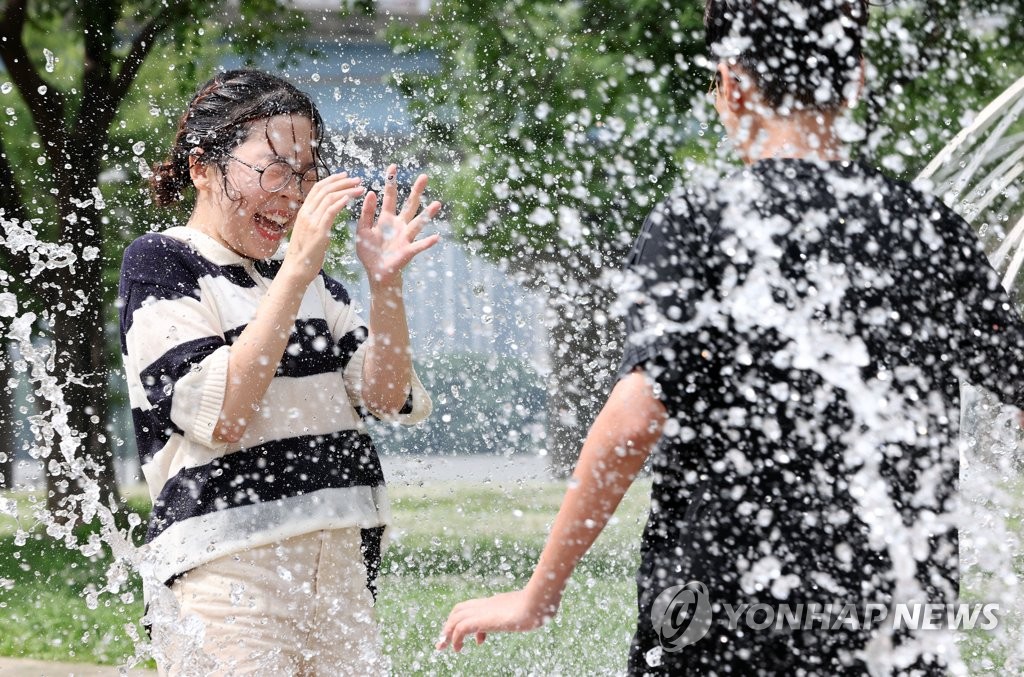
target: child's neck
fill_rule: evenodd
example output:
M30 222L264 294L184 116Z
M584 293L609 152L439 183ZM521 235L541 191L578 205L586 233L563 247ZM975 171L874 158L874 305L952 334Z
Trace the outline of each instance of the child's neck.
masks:
M817 111L805 111L793 112L783 115L773 112L756 118L751 129L750 140L740 151L744 161L749 164L759 160L785 158L832 161L847 159L849 154L838 136L835 126L836 114Z

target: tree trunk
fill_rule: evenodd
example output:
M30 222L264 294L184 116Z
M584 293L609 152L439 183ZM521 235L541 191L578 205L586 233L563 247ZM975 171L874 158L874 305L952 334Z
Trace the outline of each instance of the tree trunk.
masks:
M84 474L98 483L102 502L119 500L112 451L106 431L109 411L107 384L108 369L105 363L105 340L99 300L91 300L80 315L58 314L54 326L54 338L57 343L58 357L56 363L57 373L76 376L65 381L63 397L68 407L68 427L77 440L76 457L85 460L87 470ZM61 468L55 473L48 469L48 508L55 514L63 508L62 499L71 490L81 488L80 479L71 487L68 467L56 449L51 452L50 460L57 459ZM81 283L81 288L90 290L92 294L100 293L98 283Z
M98 185L99 166L83 158L75 164L83 170L67 180L58 199L62 223L76 226L64 228L64 241L69 241L77 255L73 268L62 268L56 276L59 297L52 306L53 336L57 351L55 371L63 376L63 399L68 408L68 427L76 445L75 457L85 462L85 475L98 483L100 498L105 504L119 500L112 447L108 442L107 426L109 421L108 367L106 363L105 306L101 256L88 256L84 253L91 247L102 250L102 207L94 204L90 207L77 207L70 202L70 196L91 194L91 187ZM82 478L68 477L70 469L57 448L51 452L47 470L47 506L56 516L67 510L62 498L82 486ZM93 144L81 143L79 147L86 148ZM59 467L53 465L52 460L58 460Z
M14 459L17 449L17 438L14 425L15 417L15 391L8 384L12 371L10 367L10 357L6 342L2 342L3 349L0 353L0 410L0 490L13 488L13 475Z
M550 299L548 304L549 348L551 371L547 386L547 444L550 473L557 478L567 477L575 467L582 444L588 431L610 392L621 355L622 335L620 322L608 316L610 294L595 281L588 285L589 296Z

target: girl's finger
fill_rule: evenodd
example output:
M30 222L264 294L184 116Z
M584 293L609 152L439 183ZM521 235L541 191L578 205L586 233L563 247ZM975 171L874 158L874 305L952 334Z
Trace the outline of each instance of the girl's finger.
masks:
M391 163L385 173L385 181L381 206L382 213L387 214L394 214L396 209L397 199L397 165Z
M409 249L412 253L413 257L432 247L439 241L441 235L435 233L422 239L413 241L409 245Z
M318 210L323 204L326 197L331 194L340 190L348 190L360 185L362 181L359 177L348 178L346 175L332 175L320 181L313 185L303 202L303 207L314 210Z
M353 197L350 193L346 193L338 196L332 201L326 204L322 214L321 226L329 230L333 227L335 221L344 208L349 204Z
M400 217L407 222L412 220L415 217L420 205L420 199L428 183L428 176L425 174L420 174L417 178L413 185L408 198L403 207Z
M434 218L441 208L441 203L436 201L427 206L418 216L408 223L406 234L409 241L414 240L419 234L424 226Z
M330 228L341 209L338 205L338 201L344 198L346 203L362 194L364 190L360 185L341 191L322 194L317 201L305 203L302 208L311 214L311 223L316 223L323 227Z
M337 182L337 185L333 187L336 189L346 189L358 185L362 183L362 179L357 177L353 177L351 178L343 178Z
M357 224L358 230L367 230L373 227L373 219L377 203L377 196L375 192L371 191L367 193L363 202L362 209Z

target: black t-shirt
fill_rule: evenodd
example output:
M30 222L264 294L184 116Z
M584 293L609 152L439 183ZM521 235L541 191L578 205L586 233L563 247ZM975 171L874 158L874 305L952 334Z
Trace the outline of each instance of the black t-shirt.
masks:
M952 601L957 597L958 571L955 516L958 469L959 378L990 390L1009 403L1024 404L1024 328L969 226L940 202L860 164L775 160L759 162L719 182L691 187L663 202L648 218L626 265L622 295L628 335L621 376L641 368L653 378L669 416L662 440L652 454L652 501L639 576L640 624L632 661L659 643L650 633L650 605L663 589L695 580L707 585L711 602L864 603L923 596L932 601ZM666 659L722 665L736 638L704 641ZM804 665L791 638L782 667Z

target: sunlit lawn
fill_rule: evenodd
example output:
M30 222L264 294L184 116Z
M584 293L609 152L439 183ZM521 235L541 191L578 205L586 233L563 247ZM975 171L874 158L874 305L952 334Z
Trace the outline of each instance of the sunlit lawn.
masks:
M633 579L649 484L641 481L629 494L609 528L582 564L566 595L562 614L546 628L528 635L490 637L482 647L471 644L459 655L437 653L432 646L450 607L464 598L506 590L524 582L532 569L565 487L562 483L494 484L442 483L391 488L395 526L393 540L385 558L378 607L384 640L396 674L592 674L622 671L634 622L635 588ZM106 558L88 558L47 537L41 527L33 528L24 544L17 544L13 519L0 517L0 655L51 660L122 664L136 652L129 633L140 632L136 620L142 615L141 594L137 580L125 598L101 595L99 609L88 609L82 591L103 581ZM146 499L132 499L131 506L143 511ZM27 510L29 497L21 495L17 497Z
M540 631L524 635L490 636L482 647L470 642L460 655L436 653L432 647L450 607L462 599L511 589L529 577L565 486L530 484L500 488L483 485L429 485L419 489L405 488L394 495L395 523L400 525L388 567L401 573L386 576L380 598L380 618L395 674L607 674L623 671L635 618L635 585L633 578L639 554L639 537L646 514L649 484L642 481L630 491L612 523L579 567L556 620Z
M608 529L581 564L571 584L558 617L542 630L528 634L491 636L482 647L470 642L460 655L436 652L432 647L450 607L462 599L511 589L526 582L565 488L561 483L488 484L444 483L391 487L395 529L384 563L377 606L384 639L396 675L603 674L622 672L634 623L635 597L634 573L638 556L639 535L645 518L649 482L641 481L630 491ZM14 520L0 516L0 655L116 665L125 663L137 651L129 633L140 632L136 620L143 614L137 580L124 598L104 595L97 609L88 609L82 591L103 581L105 558L87 558L53 541L37 526L22 545L17 544ZM973 674L998 674L1002 650L991 643L991 633L978 631L967 634L960 648ZM145 511L145 498L132 498L131 506ZM983 601L967 590L965 600L972 602ZM29 496L16 496L27 512Z

